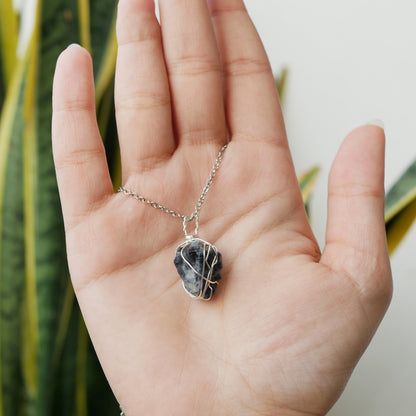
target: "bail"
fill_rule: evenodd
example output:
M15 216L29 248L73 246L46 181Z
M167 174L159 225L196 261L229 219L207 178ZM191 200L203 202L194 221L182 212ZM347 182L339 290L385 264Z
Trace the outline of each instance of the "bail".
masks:
M198 215L193 214L190 216L184 216L183 219L183 230L184 234L187 239L194 237L196 237L198 233L199 224L198 219ZM192 234L188 234L187 229L187 224L192 221L195 220L195 228L193 233Z

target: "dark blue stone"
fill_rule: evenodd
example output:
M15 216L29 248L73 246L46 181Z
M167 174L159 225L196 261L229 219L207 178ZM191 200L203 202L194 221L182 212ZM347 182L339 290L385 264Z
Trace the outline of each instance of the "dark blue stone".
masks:
M210 299L215 293L217 289L217 283L221 278L220 271L222 268L222 261L221 254L211 245L200 239L194 239L179 246L176 252L174 263L188 293L196 297L201 297L205 299ZM212 269L212 274L210 278L210 283L201 276L208 276L210 267ZM216 257L216 263L212 265L215 260Z

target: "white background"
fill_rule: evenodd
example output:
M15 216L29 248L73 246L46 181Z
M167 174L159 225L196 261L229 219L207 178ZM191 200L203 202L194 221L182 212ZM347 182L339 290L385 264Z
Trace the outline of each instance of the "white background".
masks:
M246 4L263 40L274 70L277 74L282 66L287 66L290 71L284 109L289 139L296 168L299 173L319 163L322 170L312 203L312 223L319 241L323 246L326 218L326 195L327 177L331 163L342 140L351 128L377 118L384 120L387 136L386 181L387 188L396 180L404 169L416 156L416 2L412 0L351 0L347 1L321 0L284 0L246 0ZM357 367L342 397L330 413L331 416L399 416L416 415L416 223L392 259L395 288L392 304L376 336Z

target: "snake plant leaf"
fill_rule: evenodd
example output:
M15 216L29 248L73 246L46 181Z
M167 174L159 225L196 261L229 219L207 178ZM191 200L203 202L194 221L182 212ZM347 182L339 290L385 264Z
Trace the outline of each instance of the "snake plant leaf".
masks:
M77 365L78 359L77 355L79 342L79 329L81 318L78 305L74 301L73 291L68 288L67 295L67 315L62 323L61 329L63 337L61 336L63 344L60 347L59 355L54 356L59 359L54 379L54 383L52 387L54 391L53 400L53 406L52 415L67 416L72 416L76 415L76 393Z
M96 415L105 415L112 416L120 414L119 406L105 377L104 373L96 355L91 341L89 341L88 348L87 362L88 408L88 414L93 416Z
M0 56L0 114L3 107L4 99L5 101L5 93L6 89L5 85L4 76L3 59L1 53Z
M98 124L105 144L106 156L113 184L114 190L121 186L121 162L119 144L117 137L117 128L115 116L114 93L114 83L111 83L107 88L102 97L101 104L98 110Z
M90 0L78 0L78 21L80 32L79 31L80 40L80 44L90 52L91 52L91 43L90 20Z
M88 344L88 335L86 327L84 322L80 315L78 330L77 360L76 365L76 390L75 401L76 409L75 416L82 416L87 415L88 411L87 410L87 366Z
M288 70L287 68L283 68L280 73L275 79L276 86L281 102L283 102L286 90L288 74Z
M23 116L24 95L28 62L26 58L19 63L8 90L0 121L0 388L0 414L18 414L19 404L23 397L23 392L20 367L20 346L22 342L22 321L21 306L23 302L25 275L25 246L23 216L23 171L22 138L24 129Z
M316 182L320 169L317 165L302 174L298 176L298 181L302 195L304 205L306 210L309 216L309 204L310 198Z
M11 83L17 64L16 50L17 44L17 35L18 31L17 24L17 16L13 9L12 0L1 0L0 3L0 111L4 103L7 86L11 85Z
M24 413L28 415L35 414L35 402L37 394L37 360L39 343L38 334L38 316L36 282L36 251L35 222L36 180L35 173L37 169L36 148L37 143L36 104L37 56L38 31L35 30L29 43L27 51L28 57L28 67L25 90L25 96L22 121L24 125L22 149L23 159L23 202L25 253L25 285L24 302L22 306L23 314L23 342L21 347L22 363L22 368L25 390ZM39 20L39 8L35 17Z
M70 330L70 324L73 314L75 298L74 290L70 281L70 277L68 276L67 284L66 288L64 301L57 332L56 335L56 340L54 354L53 358L52 363L53 368L57 369L62 363L63 356L63 352L65 345L68 336L73 334Z
M115 69L117 52L116 27L116 7L118 2L115 0L90 0L91 18L90 25L92 56L94 63L94 75L96 83L96 101L98 105L101 101L105 90L113 81Z
M67 0L43 0L40 33L41 39L39 51L39 60L37 104L38 138L36 151L37 165L36 179L37 187L37 195L35 208L36 236L36 279L37 289L39 342L40 346L38 354L38 389L36 409L38 415L50 415L52 407L53 384L56 370L53 366L53 359L56 346L56 335L58 331L65 295L68 272L67 267L63 224L53 162L50 136L52 109L51 103L52 89L52 81L56 60L59 54L68 44L79 41L78 36L79 32L76 2Z
M17 53L18 21L18 17L13 7L13 0L0 0L0 36L1 44L0 52L2 64L2 72L4 85L7 86L11 81L15 71L17 63Z
M389 191L386 196L385 207L385 216L387 237L389 252L393 253L412 225L416 217L416 160L407 169Z
M5 102L6 89L6 85L4 69L4 60L2 55L0 52L0 115L3 108L4 100Z

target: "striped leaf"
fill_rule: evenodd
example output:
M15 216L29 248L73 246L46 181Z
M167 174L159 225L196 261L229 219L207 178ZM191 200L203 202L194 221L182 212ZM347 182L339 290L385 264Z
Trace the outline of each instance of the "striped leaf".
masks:
M13 0L0 0L0 36L1 46L0 50L3 84L5 86L9 85L15 73L17 63L17 53L18 25L18 17L13 7Z
M62 329L64 330L61 348L58 355L54 356L56 360L59 357L59 364L56 368L53 387L54 396L52 406L52 415L67 416L72 416L77 415L76 410L76 395L77 353L79 341L78 338L81 317L78 306L74 301L73 290L67 292L70 296L67 298L68 314L65 318L65 322ZM58 364L55 360L54 363L55 365Z
M35 206L37 194L37 185L36 181L37 161L35 153L37 142L36 100L36 91L38 55L37 48L39 31L35 30L28 48L28 69L26 77L25 98L23 105L23 117L21 121L25 125L22 137L23 173L23 208L25 252L25 285L23 309L23 342L21 348L22 368L25 390L25 415L35 415L35 403L38 391L37 385L38 367L37 361L39 348L37 295L36 286L36 240L35 217ZM36 15L39 21L39 8Z
M275 78L276 87L280 98L280 101L283 103L285 96L286 89L288 76L288 70L287 68L283 68L280 73L278 77Z
M306 172L298 176L298 180L305 208L309 216L309 201L317 179L320 169L319 167L315 166Z
M52 366L56 345L56 335L58 331L68 277L64 237L64 232L53 162L50 136L52 109L51 103L52 89L52 81L56 60L59 54L68 44L79 41L79 28L77 16L77 3L72 0L43 0L40 28L40 37L37 106L38 138L36 151L37 167L36 178L37 190L36 204L34 208L36 228L36 277L38 313L39 348L38 357L38 391L36 405L37 415L50 415L52 409L54 377L58 370Z
M23 398L23 385L22 381L20 347L22 343L22 305L24 297L25 267L25 248L23 214L23 173L22 138L24 129L23 114L26 81L28 69L28 61L27 57L18 63L17 67L8 89L0 121L0 379L1 383L0 396L0 410L2 414L17 414L19 409L18 405Z
M6 87L6 83L4 77L4 69L3 65L4 65L2 54L0 52L0 113L1 113L3 106L4 101L5 99Z
M385 214L386 228L389 252L393 253L413 223L416 217L416 160L408 168L393 186L386 195Z

